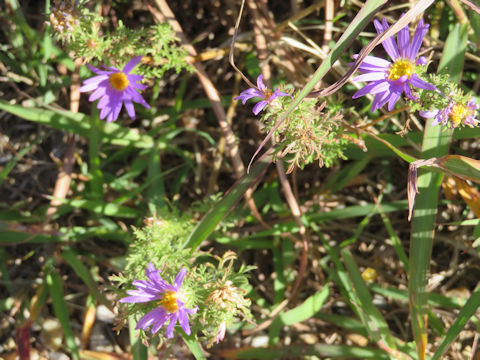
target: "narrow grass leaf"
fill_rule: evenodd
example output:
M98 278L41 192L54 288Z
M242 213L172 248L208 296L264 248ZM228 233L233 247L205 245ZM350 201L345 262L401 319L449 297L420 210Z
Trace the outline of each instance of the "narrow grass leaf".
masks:
M431 360L435 360L442 359L445 353L449 347L458 336L459 334L464 328L467 323L475 314L480 305L480 286L477 287L471 296L467 301L465 305L457 316L454 322L449 329L447 333L431 359Z
M52 303L54 312L62 327L66 341L66 345L71 354L72 358L75 360L79 360L80 358L74 336L69 319L69 313L66 301L65 300L63 286L60 276L52 266L45 275L45 281L48 287L50 296Z
M332 325L340 327L347 330L347 331L357 333L366 337L368 337L368 333L365 329L365 326L361 322L356 319L350 317L333 314L319 312L315 314L315 317L327 322L331 323Z
M89 142L89 166L90 182L89 180L90 197L93 199L103 199L103 183L104 185L103 174L101 168L101 161L99 155L100 151L101 137L101 130L102 124L95 110L95 114L88 119L91 121L90 134L88 138Z
M8 112L26 120L46 125L59 130L76 134L88 138L90 134L90 122L87 115L79 114L75 114L68 111L59 110L51 107L48 108L53 110L48 110L34 107L29 108L14 104L10 104L4 100L0 100L0 109ZM147 135L142 135L132 129L126 128L114 123L105 123L101 135L102 141L120 146L125 146L132 145L138 148L151 148L154 142L152 138Z
M377 332L377 333L373 338L378 342L380 336L384 343L394 350L395 350L396 346L387 324L380 312L373 303L371 295L351 254L347 249L342 249L341 254L348 271L358 301L357 306L364 316L361 317L367 321L366 326L371 329L370 333Z
M196 360L206 360L206 358L204 354L203 353L201 346L197 340L195 340L193 336L188 336L182 332L182 337L185 343L194 356Z
M380 350L361 347L336 345L329 345L319 344L309 345L303 344L301 345L294 345L278 347L258 348L234 349L227 349L217 352L221 357L231 359L296 359L303 358L307 356L314 356L323 358L358 359L364 359L387 360L392 359L384 352Z
M322 307L328 297L329 293L328 286L324 286L322 289L306 299L302 304L286 312L281 314L274 320L269 329L270 343L275 344L279 339L280 331L283 326L289 326L296 323L302 322L314 316Z
M139 330L136 329L136 325L137 323L134 316L129 316L128 320L129 334L131 349L131 353L134 360L148 360L148 348L143 344L139 335Z
M409 270L409 262L408 257L403 248L402 243L391 223L388 217L383 210L382 205L378 204L378 209L385 227L388 233L391 240L396 253L403 265L404 270L407 274Z
M427 287L428 273L432 250L434 237L439 191L443 175L436 173L423 171L418 178L417 185L419 193L416 198L416 203L413 215L410 244L409 295L413 334L416 345L419 360L426 360L427 340L428 298ZM467 39L465 30L457 25L448 36L439 67L439 71L447 71L454 80L459 81L461 77L461 72L463 68ZM422 160L447 155L452 131L444 129L440 126L432 125L433 120L429 118L426 124L422 146Z

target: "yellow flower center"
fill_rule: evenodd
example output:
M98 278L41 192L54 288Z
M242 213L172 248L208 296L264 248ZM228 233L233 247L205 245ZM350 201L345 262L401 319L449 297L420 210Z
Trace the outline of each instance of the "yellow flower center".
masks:
M469 114L470 116L470 110L464 105L460 103L455 103L457 104L453 105L452 109L449 115L449 119L453 124L454 126L458 126Z
M398 59L391 65L388 71L388 80L397 80L403 76L407 75L409 79L415 72L415 68L413 62L407 59Z
M168 312L173 313L177 311L178 311L178 305L177 303L178 293L174 291L167 291L164 295L162 300L159 302Z
M265 89L264 91L263 89L264 96L264 100L267 100L268 101L273 94L273 91L269 89Z
M111 74L109 78L111 84L114 89L118 91L122 91L126 89L129 84L129 82L126 75L122 72L118 72Z

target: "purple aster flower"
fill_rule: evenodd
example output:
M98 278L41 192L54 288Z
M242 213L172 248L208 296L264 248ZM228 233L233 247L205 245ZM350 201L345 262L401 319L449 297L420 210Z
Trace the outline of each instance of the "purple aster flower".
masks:
M249 98L259 97L263 99L254 106L252 111L256 115L266 107L270 103L278 97L281 96L288 96L294 99L290 94L280 91L280 86L273 92L264 85L263 80L263 76L259 75L257 79L257 88L250 88L240 93L241 94L233 99L236 100L241 100L244 105Z
M121 71L112 67L103 67L107 70L101 70L88 64L89 69L98 75L84 81L82 86L79 92L86 92L93 91L89 98L89 101L94 101L100 98L97 107L100 111L100 119L107 118L107 122L115 121L118 117L123 104L124 104L128 114L133 121L135 118L135 112L133 102L139 103L145 107L150 108L137 90L144 90L147 86L137 83L143 79L142 75L129 74L133 69L141 60L143 56L136 56L127 63Z
M404 91L408 98L415 100L410 87L411 86L427 90L436 90L435 86L424 81L415 72L416 65L425 65L427 62L424 57L417 58L418 53L429 25L424 23L422 18L417 27L411 42L408 26L404 27L398 34L396 43L393 37L386 39L382 44L387 53L393 61L393 63L387 60L373 56L367 56L358 69L364 73L352 80L357 81L365 81L370 82L354 94L352 98L357 98L369 94L375 95L371 109L372 112L388 103L388 110L391 111ZM373 21L378 34L386 30L389 26L387 21L384 17L381 24L378 20ZM354 55L355 60L359 55Z
M151 331L154 335L168 320L169 322L166 332L167 338L173 338L173 331L177 321L187 335L191 334L190 328L187 315L197 313L198 307L191 309L186 309L182 297L180 289L187 270L183 267L177 275L173 284L166 283L159 274L160 270L155 269L153 264L149 263L145 270L145 273L148 280L135 280L131 283L138 289L126 291L129 296L120 299L120 303L141 303L157 301L158 306L149 312L139 320L136 328L146 330L152 325Z
M476 119L477 110L479 109L479 106L474 99L470 99L466 104L463 103L450 101L448 105L444 109L440 110L436 109L427 111L419 111L420 115L425 118L435 118L431 125L443 124L449 128L455 128L462 124L471 127L478 125L478 119Z

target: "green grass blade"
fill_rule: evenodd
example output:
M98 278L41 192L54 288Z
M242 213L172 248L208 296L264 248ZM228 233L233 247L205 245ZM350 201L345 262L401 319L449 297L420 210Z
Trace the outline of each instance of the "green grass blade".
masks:
M314 316L322 307L329 295L329 290L328 286L324 286L322 289L306 299L302 304L286 312L281 314L275 319L270 327L270 341L275 344L279 339L279 334L282 327L287 326L304 321Z
M161 164L161 154L159 150L159 145L154 146L150 152L148 163L147 180L150 184L147 194L148 196L149 209L152 214L156 214L158 210L166 207L167 205L165 199L165 190L162 173Z
M325 345L321 344L308 345L304 344L300 345L294 345L279 347L257 348L240 349L228 350L229 359L298 359L307 356L314 356L324 358L357 359L391 360L391 358L381 350L350 346Z
M436 360L441 359L444 354L448 348L457 337L463 329L466 324L475 313L480 305L480 285L475 290L471 296L467 301L465 305L457 316L456 320L451 326L448 331L441 343L435 352L431 360Z
M351 282L355 292L358 303L357 302L357 307L362 313L362 318L366 321L365 325L371 330L369 332L378 343L381 340L392 349L396 350L396 346L387 324L380 312L373 303L371 295L351 254L347 249L342 249L341 254L350 276Z
M69 313L66 301L65 301L62 281L59 274L55 270L51 264L51 269L49 269L45 276L45 281L49 290L50 298L51 298L54 312L60 323L64 332L67 347L71 354L74 360L79 360L80 358L71 326L69 320Z
M89 117L80 113L76 114L66 111L56 109L49 107L50 110L39 108L29 108L18 105L10 104L4 100L0 100L0 109L8 112L26 120L46 125L59 130L77 134L86 138L89 137L91 127ZM154 143L154 139L147 135L142 135L135 131L121 126L115 123L103 123L103 128L101 134L102 141L120 146L126 146L131 145L137 148L151 148Z
M139 330L136 329L136 323L134 316L130 316L128 321L129 331L130 344L132 348L132 354L133 360L148 360L148 348L143 344L139 335Z
M188 336L182 332L182 337L185 343L194 356L196 360L206 360L206 358L204 354L203 353L201 346L197 340L195 340L193 336Z
M401 241L393 227L388 217L383 210L381 205L379 204L378 208L383 222L386 229L389 235L396 253L401 262L406 273L408 273L409 269L409 262L408 257L403 249Z
M365 326L358 320L351 317L344 316L333 314L318 312L315 317L339 327L346 329L347 331L357 333L366 337L368 336L368 332L365 330Z
M418 190L412 224L410 248L409 294L413 333L419 360L426 360L428 305L427 282L435 229L439 191L443 175L431 172L422 171L417 181ZM463 67L467 40L465 31L457 25L447 38L446 44L439 67L439 71L448 71L453 80L459 81ZM426 124L422 147L422 159L445 156L447 154L452 131L444 129L439 125L432 125L433 119L429 119Z
M462 25L456 24L446 40L445 46L439 66L439 71L443 70L449 73L451 81L460 82L464 64L465 53L469 28L468 24Z
M101 137L101 133L100 128L103 126L98 116L98 111L94 111L94 114L90 118L91 123L89 141L89 160L90 158L89 166L90 182L89 180L90 195L92 199L103 199L103 186L104 182L103 178L103 174L101 170L101 161L99 155L100 151Z

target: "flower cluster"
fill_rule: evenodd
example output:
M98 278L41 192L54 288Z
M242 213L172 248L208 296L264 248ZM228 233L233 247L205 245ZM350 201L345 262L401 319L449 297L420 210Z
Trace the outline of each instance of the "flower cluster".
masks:
M435 118L431 125L436 125L440 124L448 127L449 128L455 128L462 125L473 127L478 124L478 119L476 119L476 114L479 107L475 100L470 98L468 101L463 102L450 100L447 106L440 110L438 109L426 111L420 111L420 116L427 118Z
M368 81L369 83L353 95L354 99L369 94L375 95L371 109L372 112L388 103L388 110L391 111L402 94L405 93L409 99L416 99L410 87L414 87L427 90L436 90L435 86L421 79L418 75L418 66L425 65L427 62L424 57L417 58L424 37L429 27L429 25L420 20L411 42L409 32L408 26L399 31L397 38L397 43L392 36L381 43L393 62L373 56L367 56L359 68L363 73L352 80L357 81ZM378 20L374 21L375 28L379 34L385 31L389 26L386 19L383 19L381 24Z
M138 289L126 291L129 296L120 299L120 303L143 303L157 301L158 307L156 307L140 319L137 324L137 329L147 330L151 325L153 334L157 333L166 322L169 322L166 332L167 338L172 338L175 325L178 321L182 329L187 335L191 334L188 318L188 316L197 312L198 307L187 309L182 295L181 288L187 270L183 267L176 277L173 284L169 284L163 280L159 274L161 270L157 270L153 264L150 262L145 270L145 274L148 280L135 280L131 283Z
M144 90L147 86L137 83L143 79L143 76L130 73L137 65L141 60L143 56L137 56L132 59L120 70L113 67L104 67L106 70L101 70L88 64L89 69L98 75L84 81L82 86L79 92L86 92L93 91L88 100L93 101L100 99L96 107L101 110L100 119L106 118L108 123L117 120L123 104L124 104L128 114L133 121L135 118L135 112L133 102L138 103L149 109L150 107L139 93L138 90Z
M263 81L263 76L259 75L257 79L257 88L250 88L240 93L241 94L233 99L236 100L241 100L245 106L247 100L257 97L261 98L261 101L256 104L253 108L252 112L257 116L267 105L271 103L277 98L281 96L288 96L294 99L290 94L280 91L280 87L276 88L275 91L268 89L265 85Z

